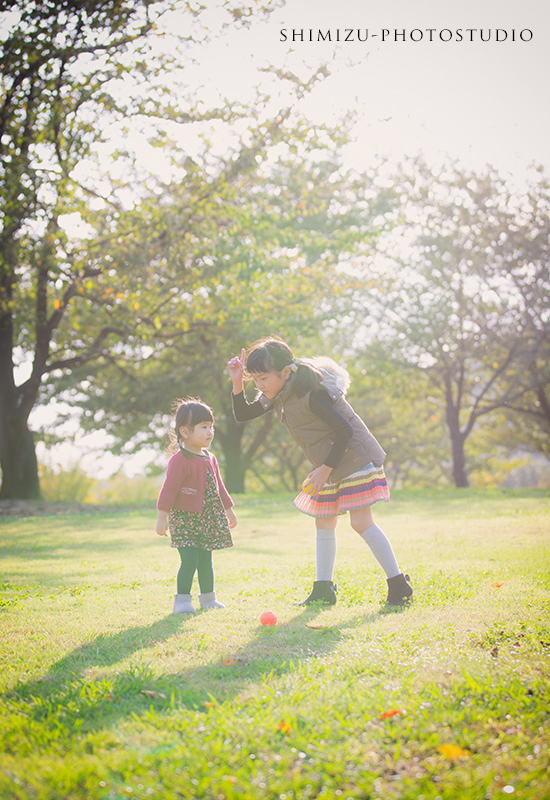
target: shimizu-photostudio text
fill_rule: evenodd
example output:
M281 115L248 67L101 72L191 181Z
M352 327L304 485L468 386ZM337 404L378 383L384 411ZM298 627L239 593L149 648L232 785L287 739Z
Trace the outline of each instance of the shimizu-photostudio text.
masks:
M330 28L326 29L300 28L281 28L280 33L280 42L365 42L369 40L375 40L383 42L419 42L423 41L432 42L528 42L533 40L534 35L532 29L476 28L459 28L454 30L448 29L429 28L423 29L418 28L406 29Z

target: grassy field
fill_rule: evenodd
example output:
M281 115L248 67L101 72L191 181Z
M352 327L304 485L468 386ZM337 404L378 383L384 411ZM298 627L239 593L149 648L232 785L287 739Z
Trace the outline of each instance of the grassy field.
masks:
M402 568L410 573L415 589L415 605L402 611L384 612L385 581L368 550L343 517L340 523L337 565L338 605L322 610L295 606L310 591L314 560L313 522L293 509L290 496L238 498L234 549L215 553L216 589L228 609L187 616L171 615L178 556L154 531L155 511L113 511L2 520L0 527L2 564L1 605L0 797L49 799L196 798L293 800L303 798L452 800L515 797L532 800L550 797L549 729L550 691L550 491L461 490L444 492L395 492L391 504L375 507L375 518L390 537ZM279 622L273 629L260 626L259 617L264 609L276 612Z

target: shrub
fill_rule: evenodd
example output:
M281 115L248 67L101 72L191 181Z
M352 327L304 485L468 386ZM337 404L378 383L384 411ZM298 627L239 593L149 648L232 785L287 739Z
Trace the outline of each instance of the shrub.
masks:
M65 468L58 464L47 465L42 463L39 468L40 485L43 498L47 501L82 502L87 502L88 496L96 481L80 467L80 463L76 462Z

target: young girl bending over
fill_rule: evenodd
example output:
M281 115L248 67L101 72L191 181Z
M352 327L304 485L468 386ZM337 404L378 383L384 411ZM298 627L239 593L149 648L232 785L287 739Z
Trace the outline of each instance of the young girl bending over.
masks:
M171 537L171 546L178 549L181 563L177 576L177 593L174 599L173 613L196 613L192 601L191 591L194 575L197 570L200 589L199 600L201 609L226 608L216 599L212 561L212 550L231 547L233 543L229 529L235 527L237 520L232 509L233 502L223 483L216 458L208 450L214 435L214 419L212 410L198 399L177 400L173 437L178 451L170 458L165 479L157 501L158 516L156 532L159 536L167 536L167 526Z
M274 337L265 337L251 346L246 363L246 371L254 380L259 393L254 402L248 403L243 392L245 365L245 349L227 363L233 386L233 409L237 421L244 422L274 410L314 468L304 485L304 489L294 501L295 507L316 519L316 579L311 593L302 605L318 601L334 605L336 587L332 581L336 550L335 529L338 515L349 511L351 526L364 540L386 574L388 589L386 605L406 605L414 594L408 576L401 572L390 543L383 531L373 521L370 506L379 500L389 501L389 491L382 465L386 454L375 438L344 398L350 380L347 372L329 358L307 359L295 358L291 349L284 341Z

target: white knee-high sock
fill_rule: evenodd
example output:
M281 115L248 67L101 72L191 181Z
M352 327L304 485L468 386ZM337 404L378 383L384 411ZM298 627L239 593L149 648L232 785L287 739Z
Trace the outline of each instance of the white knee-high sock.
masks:
M374 556L384 571L387 578L393 578L401 573L393 551L391 544L385 534L374 522L372 525L360 534L361 537L370 548Z
M325 529L317 528L316 539L316 580L323 580L332 581L334 567L336 555L336 533L334 529Z

